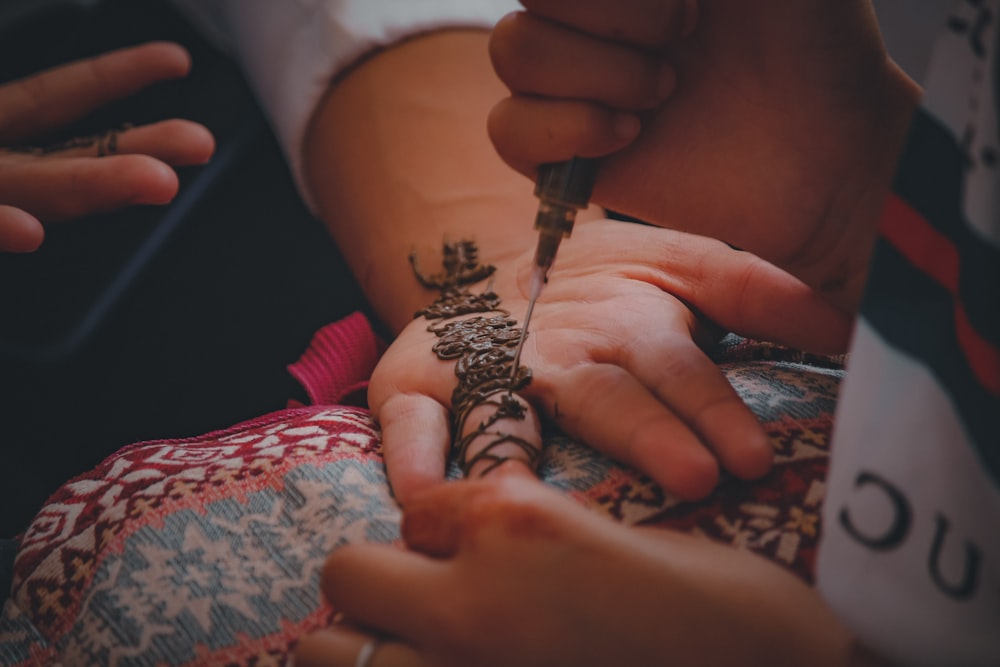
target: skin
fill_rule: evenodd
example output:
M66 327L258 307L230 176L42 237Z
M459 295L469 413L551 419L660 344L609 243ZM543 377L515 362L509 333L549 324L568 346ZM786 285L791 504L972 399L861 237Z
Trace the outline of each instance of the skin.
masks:
M367 60L333 87L316 112L305 143L306 172L319 210L378 314L397 335L370 379L369 403L381 427L388 475L397 499L405 505L415 492L442 481L451 438L447 414L455 381L452 365L439 362L430 350L435 338L412 314L437 296L417 283L406 257L416 248L422 267L437 267L441 238L474 238L482 260L497 266L494 288L511 314L521 320L527 306L531 258L537 235L530 226L537 208L530 181L510 170L496 154L483 128L489 110L505 93L490 68L486 32L439 32L406 42ZM537 306L522 358L536 378L521 395L540 415L499 427L534 442L540 442L540 417L554 420L563 429L613 457L631 463L683 498L701 498L713 489L721 466L744 478L765 474L773 454L761 427L698 345L712 342L720 331L706 320L749 335L781 340L801 348L835 351L845 347L849 322L799 281L747 253L734 251L720 243L663 229L605 220L597 210L583 213L571 238L563 244L550 281Z
M404 534L411 552L372 547L348 547L331 556L324 580L324 593L357 623L400 638L380 649L376 664L649 664L668 655L675 664L733 661L730 646L776 665L774 647L781 641L790 664L841 664L851 653L850 638L806 587L763 561L678 535L642 533L598 518L539 485L515 462L504 465L493 480L438 486L451 437L446 422L452 370L429 356L431 336L410 314L433 298L410 277L406 257L412 248L436 247L445 235L475 237L498 269L496 289L512 313L524 312L533 234L528 223L536 207L528 181L511 172L495 154L482 129L488 111L506 92L490 71L485 33L453 32L414 40L369 59L333 87L315 116L307 140L306 167L314 198L381 317L398 336L371 380L371 405L383 428L385 456L395 492L407 508ZM843 350L849 322L800 281L753 256L700 237L607 221L595 210L583 215L572 242L566 244L538 313L524 360L538 378L521 397L570 433L641 469L682 498L699 498L712 490L720 465L743 477L759 477L770 465L770 451L758 424L700 350L722 327L819 351ZM0 249L33 250L42 240L42 224L140 203L166 203L177 191L173 166L204 162L215 148L205 128L182 121L168 121L122 132L117 155L98 158L96 146L41 155L0 153ZM0 143L18 145L157 81L185 75L191 62L175 45L149 44L62 67L0 87ZM366 633L325 633L300 643L300 664L352 664ZM666 12L668 28L654 36L672 45L698 27L688 4L680 18ZM605 143L595 154L607 153L638 129L630 115L618 118L618 144ZM629 614L610 624L603 605L614 603L624 590ZM702 631L724 618L735 641L719 643ZM508 426L538 440L539 414ZM673 93L673 73L658 76L657 100ZM518 623L526 602L542 612L531 624ZM597 193L610 203L615 181L606 176ZM626 428L593 417L613 413ZM662 645L661 618L673 633ZM768 247L745 246L772 258ZM682 214L683 208L651 212Z
M372 631L390 639L376 650L375 667L541 666L632 665L873 665L813 590L771 562L710 541L668 531L628 528L598 515L522 474L503 474L436 487L418 496L406 510L402 529L407 549L362 544L335 551L325 564L322 591L348 622L302 639L295 654L297 667L349 667Z
M490 112L489 131L497 150L511 166L530 175L540 163L576 156L605 156L592 200L654 223L720 238L755 253L794 274L846 312L856 312L880 211L919 91L885 53L869 1L787 0L747 3L740 0L706 0L693 7L679 0L580 0L522 0L527 11L508 16L496 27L491 44L492 61L511 94Z
M851 637L814 592L785 572L750 555L669 532L649 533L598 518L531 480L523 466L504 464L511 475L439 486L451 372L425 354L431 343L420 324L406 324L406 312L420 303L420 289L408 290L403 259L410 246L441 233L474 236L499 268L496 289L514 314L526 296L535 202L524 196L529 187L491 164L472 121L489 105L489 138L505 162L528 177L542 161L604 155L594 200L651 222L724 239L755 254L737 252L701 237L586 218L564 246L536 314L524 361L537 375L523 397L563 428L609 454L633 464L681 497L698 498L711 488L717 472L706 456L748 478L767 469L751 427L696 349L710 331L696 312L728 328L806 348L833 350L835 341L809 330L794 302L841 323L832 337L842 344L860 295L880 209L919 91L884 54L868 3L855 1L683 2L672 0L525 0L526 9L497 26L489 50L506 90L500 94L478 66L471 37L420 39L370 60L332 90L314 126L311 163L314 190L334 234L346 248L358 248L356 272L398 337L371 381L371 404L381 422L389 477L404 507L406 550L376 545L351 545L332 554L325 569L324 593L349 623L302 639L295 654L297 665L350 665L372 635L387 638L372 663L378 667L476 664L881 665ZM331 168L328 155L337 131L327 112L355 133L358 147ZM354 196L347 223L335 223L334 204L349 201L351 191L377 190L381 197ZM408 131L455 103L442 131ZM734 423L729 433L713 432L711 424Z
M205 127L189 121L173 119L120 131L117 154L98 158L98 145L68 149L41 155L0 149L0 252L29 252L38 248L44 239L44 225L139 204L165 204L177 193L178 181L172 167L205 163L214 152L214 139ZM34 138L64 126L106 104L127 97L156 82L185 76L190 68L190 56L181 46L170 43L147 43L64 65L0 86L0 146L29 145Z

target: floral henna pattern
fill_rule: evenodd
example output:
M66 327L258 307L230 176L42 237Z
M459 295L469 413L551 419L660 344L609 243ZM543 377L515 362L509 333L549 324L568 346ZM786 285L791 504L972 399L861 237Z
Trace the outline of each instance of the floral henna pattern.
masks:
M411 252L409 259L419 281L426 287L444 290L448 288L456 288L482 280L492 275L496 271L494 266L480 264L478 258L478 248L474 241L463 240L456 243L444 243L442 253L443 272L437 274L427 275L420 270L415 252Z
M466 475L480 461L489 461L481 474L486 474L509 458L494 452L505 443L515 444L528 455L530 465L534 467L541 453L540 448L522 438L494 428L497 423L506 419L525 420L527 407L512 394L531 382L531 369L519 367L514 371L515 352L522 332L508 312L500 307L500 299L489 286L480 294L471 293L466 286L492 276L496 267L479 264L477 246L473 241L465 240L456 243L445 243L443 247L443 272L429 276L422 273L413 253L410 260L417 278L424 286L439 289L441 294L433 303L414 314L432 321L427 328L439 338L431 350L442 360L456 360L455 374L459 381L452 395L452 425L455 454ZM462 436L470 413L480 406L492 406L494 410L489 417ZM484 437L490 438L484 447L469 458L470 445ZM446 322L442 320L475 313L497 313Z
M113 128L96 135L72 138L68 140L41 147L33 146L11 146L6 148L7 152L21 153L42 156L78 148L86 148L97 145L98 157L117 154L118 150L118 138L122 132L133 127L131 123L124 123L121 128Z

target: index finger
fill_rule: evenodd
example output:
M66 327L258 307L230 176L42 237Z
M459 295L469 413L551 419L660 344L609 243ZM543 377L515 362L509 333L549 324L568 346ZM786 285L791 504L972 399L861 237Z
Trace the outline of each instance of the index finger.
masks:
M615 41L657 50L668 46L692 30L697 19L697 0L568 0L520 0L521 4L530 12L542 17L574 28L582 32Z
M190 55L181 45L167 42L151 42L138 46L125 48L50 69L0 86L0 143L12 143L65 125L108 103L129 96L157 81L185 76L191 67Z

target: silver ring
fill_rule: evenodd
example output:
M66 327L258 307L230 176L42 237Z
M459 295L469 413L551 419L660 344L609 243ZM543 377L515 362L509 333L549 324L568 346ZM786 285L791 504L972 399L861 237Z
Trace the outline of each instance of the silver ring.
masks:
M354 667L371 667L377 650L382 642L376 638L372 638L362 646L358 654L354 663Z

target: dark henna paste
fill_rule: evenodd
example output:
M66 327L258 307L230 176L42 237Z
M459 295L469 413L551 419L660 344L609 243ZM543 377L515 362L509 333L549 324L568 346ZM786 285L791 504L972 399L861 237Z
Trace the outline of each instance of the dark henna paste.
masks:
M514 372L514 356L522 332L507 311L499 307L500 299L489 287L481 294L472 294L465 286L492 276L496 267L478 264L478 247L471 241L465 240L453 244L445 243L443 249L443 272L429 276L420 271L414 254L409 255L416 277L424 286L439 289L442 293L433 303L414 315L433 321L427 328L439 338L431 350L442 360L456 360L455 374L459 381L452 395L452 421L454 450L465 473L481 461L490 461L483 475L508 459L492 452L503 443L514 443L527 453L530 466L534 467L541 452L540 448L521 438L492 428L502 419L525 420L526 408L512 393L530 384L531 371L521 366ZM469 414L476 408L484 405L496 407L491 416L462 437ZM479 451L467 460L470 444L484 435L493 438ZM497 314L447 322L439 321L463 315L492 312Z
M5 148L10 152L42 156L78 148L88 148L97 145L98 149L98 157L117 154L118 150L118 140L120 133L132 127L130 123L126 123L120 128L113 128L99 134L83 137L79 137L41 147L29 146L12 146Z
M415 252L410 252L410 261L418 280L426 287L439 289L443 291L449 288L459 290L462 286L474 283L491 276L495 271L495 267L491 265L481 265L478 261L478 248L474 242L469 240L463 240L456 243L444 242L442 253L443 272L428 276L422 273L419 267Z

